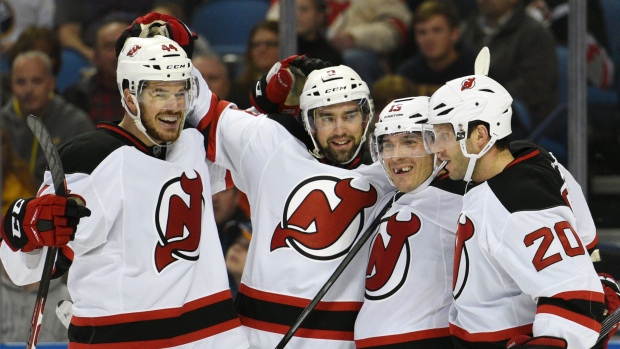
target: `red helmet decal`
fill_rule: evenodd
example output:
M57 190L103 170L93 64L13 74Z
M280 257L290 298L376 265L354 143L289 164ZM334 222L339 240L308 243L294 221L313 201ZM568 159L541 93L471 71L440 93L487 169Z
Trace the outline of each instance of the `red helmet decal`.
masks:
M466 89L470 89L474 87L475 85L475 77L473 77L462 81L461 86L461 91L465 90Z
M135 45L127 52L127 56L132 57L136 54L141 47L140 45Z

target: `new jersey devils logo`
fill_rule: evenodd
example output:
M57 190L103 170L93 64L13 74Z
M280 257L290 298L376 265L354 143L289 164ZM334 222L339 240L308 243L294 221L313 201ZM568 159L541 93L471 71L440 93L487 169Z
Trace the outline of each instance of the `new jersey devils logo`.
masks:
M466 216L462 214L459 218L459 221L456 234L456 241L453 271L453 293L454 299L457 299L460 295L467 281L469 270L469 258L466 245L465 243L473 237L475 232L475 228L473 222Z
M204 204L202 179L199 174L195 173L195 178L189 178L185 173L179 178L175 178L166 183L161 191L156 211L156 225L159 236L159 242L155 245L154 258L155 268L159 274L168 266L179 259L194 261L199 257L198 249L201 235L201 222Z
M271 251L281 248L291 247L301 254L311 259L328 260L344 255L350 248L355 238L362 228L364 221L363 209L374 206L377 198L376 189L370 185L365 190L353 186L354 178L343 179L325 176L311 178L299 184L288 197L284 210L284 214L281 222L275 229L271 242Z
M473 77L462 81L461 86L461 91L463 91L466 89L470 89L474 87L475 85L475 77Z
M366 298L372 300L382 299L389 297L401 288L407 277L411 259L410 245L407 243L408 238L420 231L421 226L421 222L418 216L410 212L408 220L402 221L397 220L397 214L383 220L378 233L372 243L370 253L366 274Z
M135 45L127 52L127 56L132 57L136 54L141 47L140 45Z

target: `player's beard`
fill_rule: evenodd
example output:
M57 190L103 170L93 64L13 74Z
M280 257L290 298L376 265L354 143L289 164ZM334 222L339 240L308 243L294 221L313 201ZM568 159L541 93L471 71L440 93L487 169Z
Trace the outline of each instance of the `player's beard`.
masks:
M326 158L332 162L343 164L348 162L352 160L355 154L361 143L361 139L357 139L352 136L346 138L352 143L352 147L348 149L344 149L340 150L330 147L333 137L330 137L327 141L326 145L320 145L320 149L322 153Z
M179 138L183 126L184 125L180 124L175 133L167 132L163 132L157 129L155 125L157 117L157 115L153 118L147 119L143 116L141 117L141 121L145 128L148 135L154 140L159 141L163 143L167 143L174 142ZM171 115L177 115L181 123L183 120L183 112L179 112L173 113L167 112L164 114Z

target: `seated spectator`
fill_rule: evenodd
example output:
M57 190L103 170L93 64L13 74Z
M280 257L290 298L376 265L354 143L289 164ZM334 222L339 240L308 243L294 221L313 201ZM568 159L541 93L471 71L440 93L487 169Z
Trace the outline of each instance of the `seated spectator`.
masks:
M118 88L116 78L116 71L117 59L115 53L115 43L117 38L130 23L119 21L112 21L101 26L97 33L95 49L94 64L96 68L96 72L94 75L86 76L79 82L69 87L63 94L64 98L69 102L79 107L88 114L91 120L95 123L102 121L109 121L120 120L124 114L124 108L117 103L119 96Z
M223 252L225 253L239 233L248 226L250 225L250 220L239 206L239 191L236 187L232 187L217 193L212 196L214 215Z
M386 73L390 71L391 59L393 54L404 45L412 15L405 2L398 0L328 0L328 28L326 36L331 45L341 52L344 64L354 69L369 86ZM277 19L279 15L279 3L274 2L267 15L267 19Z
M9 135L12 146L17 156L28 163L30 171L34 176L37 185L42 182L47 163L44 155L25 121L26 115L33 114L41 119L50 133L54 142L58 145L79 134L93 129L94 125L86 113L81 110L54 93L55 82L52 70L52 62L46 54L40 51L28 51L19 54L14 60L11 70L11 88L13 96L0 110L0 115Z
M338 65L342 64L342 58L340 52L331 46L325 38L326 23L327 15L327 0L297 0L297 35L298 33L297 50L298 54L303 54L313 58L318 58L324 61L328 61L334 65Z
M275 21L265 21L257 23L252 29L245 54L245 69L239 77L234 83L229 100L237 104L240 109L246 109L251 107L250 98L250 89L255 87L256 81L260 79L263 74L267 73L272 66L279 61L278 23Z
M488 45L491 55L489 76L505 87L512 96L522 102L528 110L531 116L531 129L535 128L556 106L558 102L558 81L557 58L555 50L555 41L550 31L541 24L526 14L520 0L477 0L478 14L469 18L465 23L462 29L462 40L476 52ZM525 126L513 123L513 134L516 128Z
M416 86L410 79L404 76L388 74L382 77L371 86L370 93L373 98L375 110L380 111L384 109L388 104L394 100L412 96L416 96ZM379 116L376 112L373 122L377 120ZM372 130L368 130L370 135Z
M231 89L231 81L229 72L227 67L220 57L214 53L209 54L194 54L192 60L194 67L196 67L206 81L210 90L222 100L227 100Z
M416 86L416 92L410 95L419 96L430 96L440 87L451 80L474 73L475 54L467 47L459 43L460 32L458 15L454 6L448 2L431 0L424 2L418 6L414 15L413 29L415 41L418 47L418 53L400 64L395 73L409 78Z
M145 13L152 11L169 14L179 18L183 18L182 8L177 4L177 0L135 0L131 1L121 0L57 0L54 21L58 28L58 34L63 46L75 50L94 63L95 55L94 47L97 32L102 23L106 21L111 17L118 18L131 22L137 17Z
M251 238L251 232L248 225L248 228L241 231L234 240L230 247L228 249L225 254L225 259L226 267L228 272L230 288L234 299L235 298L240 284L247 256L249 245Z
M7 55L7 61L10 68L18 54L32 50L37 50L46 53L52 62L52 71L54 76L57 76L60 70L62 62L62 47L56 33L51 28L32 26L23 31ZM11 98L11 89L10 74L8 71L2 74L2 106Z
M2 24L1 46L0 53L3 55L7 54L22 32L31 26L38 26L51 29L54 25L53 19L55 3L55 0L4 0L0 2L0 12L2 16L1 20Z

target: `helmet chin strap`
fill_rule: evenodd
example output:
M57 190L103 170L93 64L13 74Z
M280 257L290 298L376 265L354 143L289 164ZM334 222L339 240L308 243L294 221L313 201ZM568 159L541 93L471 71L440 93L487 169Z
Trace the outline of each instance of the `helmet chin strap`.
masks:
M477 160L489 151L496 141L498 139L494 134L489 141L481 151L477 154L469 154L466 149L466 138L459 141L462 152L465 156L469 158L468 166L463 180L467 182L471 182L473 173Z

